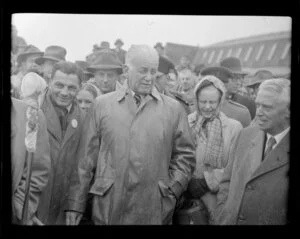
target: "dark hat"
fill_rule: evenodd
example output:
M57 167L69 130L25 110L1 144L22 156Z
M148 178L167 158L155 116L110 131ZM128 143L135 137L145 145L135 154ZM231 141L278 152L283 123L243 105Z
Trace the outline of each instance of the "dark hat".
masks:
M164 49L164 48L161 42L157 42L154 47L155 48L159 47Z
M249 74L243 71L242 72L242 67L241 62L238 58L234 57L230 57L223 59L220 64L220 66L224 67L228 69L233 73L236 74L246 75Z
M223 83L227 83L229 78L233 78L233 73L231 71L224 67L220 66L215 66L213 67L207 67L202 70L201 70L200 74L203 76L210 75L212 75L220 79Z
M170 70L175 69L175 67L173 63L171 61L164 57L160 56L159 55L159 59L158 72L160 72L164 74L169 74L170 72Z
M123 41L121 39L117 39L114 44L115 45L119 43L122 43L120 44L124 45Z
M28 45L24 50L24 51L19 54L17 58L17 61L19 65L29 56L32 55L36 55L34 54L41 56L43 55L43 51L42 53L38 48L33 45Z
M95 54L95 59L92 63L91 66L87 67L87 71L90 71L94 73L97 70L101 70L116 69L120 75L121 73L122 75L122 63L119 61L115 52L109 49L104 49L102 50L97 52L97 54Z
M105 41L102 41L100 45L100 49L109 49L110 47L110 46L109 42Z
M67 52L65 48L60 46L48 46L45 50L44 55L41 57L35 59L35 62L39 65L43 64L45 60L51 60L57 62L61 61L65 61L65 59Z
M264 81L268 79L269 79L273 78L273 75L270 71L266 70L260 70L256 72L253 78L250 79L248 84L245 86L250 87L252 87L257 84L261 84Z
M87 69L89 65L86 61L82 61L78 60L79 61L75 61L75 64L82 69L82 70L84 74L92 76L93 74L92 72L88 71L87 70Z

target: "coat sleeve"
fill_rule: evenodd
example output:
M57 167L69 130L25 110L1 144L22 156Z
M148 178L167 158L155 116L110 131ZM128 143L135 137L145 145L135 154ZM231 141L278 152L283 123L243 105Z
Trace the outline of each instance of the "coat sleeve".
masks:
M29 219L33 216L37 210L38 205L41 194L43 190L47 184L49 174L51 169L50 152L50 147L45 116L40 109L38 114L39 120L39 128L37 138L36 150L34 154L32 163L31 172L30 188L29 207ZM19 220L21 219L23 206L25 198L26 176L27 178L28 165L29 164L25 163L24 170L19 184L16 190L14 197L15 198L14 203L15 211L16 215Z
M78 165L71 178L69 194L67 201L66 211L75 211L83 213L85 209L88 193L92 179L94 175L95 170L97 163L97 159L100 147L100 134L98 130L96 119L98 119L100 115L97 115L97 103L93 104L86 116L84 122L82 134L79 145L78 156Z
M217 194L217 198L216 207L213 213L211 220L215 224L221 224L224 218L224 207L228 197L231 178L236 159L235 160L236 151L239 142L241 130L242 130L242 126L239 124L237 128L237 132L233 138L231 143L228 162L224 170L224 173L219 185L219 190Z
M171 182L169 186L171 191L175 194L177 200L182 193L182 192L186 190L189 181L195 169L196 162L195 157L195 146L191 135L191 131L189 127L186 113L182 107L178 103L179 107L179 114L177 127L175 131L174 136L172 154L170 162L169 171L171 179Z

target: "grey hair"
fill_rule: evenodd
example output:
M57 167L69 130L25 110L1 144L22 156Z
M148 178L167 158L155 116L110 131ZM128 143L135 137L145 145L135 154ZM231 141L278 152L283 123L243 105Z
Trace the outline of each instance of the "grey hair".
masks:
M132 45L126 54L125 64L128 66L136 66L139 62L144 61L142 62L146 61L150 63L155 65L157 69L159 61L159 57L157 52L153 47L146 45Z
M290 103L290 80L283 78L272 78L274 79L265 80L264 83L263 81L259 87L259 91L263 89L264 90L278 94L278 98L280 101L285 103L289 105Z

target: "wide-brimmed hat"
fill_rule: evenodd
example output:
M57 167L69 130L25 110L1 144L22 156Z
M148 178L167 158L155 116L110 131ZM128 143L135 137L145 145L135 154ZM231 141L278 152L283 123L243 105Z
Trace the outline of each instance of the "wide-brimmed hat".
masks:
M169 74L172 69L174 70L175 68L174 64L169 60L167 58L160 56L159 55L159 59L158 72L164 74Z
M154 46L154 48L160 47L160 48L164 49L164 48L161 42L157 42Z
M121 45L124 45L123 41L121 39L117 39L114 44L115 45L119 43L121 43Z
M224 67L228 69L233 73L235 74L246 75L249 73L242 71L242 67L241 62L238 58L234 57L229 57L224 59L220 62L220 66Z
M245 85L248 87L252 87L256 85L256 84L260 84L264 81L268 79L269 79L273 78L273 74L270 71L266 70L260 70L256 72L253 78L250 78L249 82L247 82L249 83Z
M79 61L75 61L75 64L82 69L83 73L87 75L93 76L93 73L89 71L87 71L87 69L89 66L89 65L86 61L82 61L78 60Z
M228 69L224 67L220 66L210 66L212 67L207 67L201 70L200 74L202 75L200 76L212 75L220 79L223 83L227 83L229 78L233 78L233 73Z
M95 59L92 63L86 70L91 72L93 73L98 70L107 70L116 69L120 75L121 73L122 75L122 64L119 60L117 56L114 51L107 49L105 49L100 51L95 55Z
M39 65L43 64L45 60L51 60L57 62L61 61L65 61L67 59L65 59L67 52L65 48L60 46L48 46L45 50L44 55L35 59L35 62Z
M33 45L28 45L24 50L24 51L19 54L17 58L17 61L19 65L29 56L32 55L37 55L37 57L41 56L43 55L43 51L42 53L38 48Z

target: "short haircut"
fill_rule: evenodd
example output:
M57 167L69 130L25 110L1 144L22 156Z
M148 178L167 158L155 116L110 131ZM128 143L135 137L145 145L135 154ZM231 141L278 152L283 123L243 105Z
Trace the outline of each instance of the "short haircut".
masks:
M274 79L265 80L264 83L263 81L259 87L259 91L263 89L264 90L277 94L280 101L286 103L289 107L290 101L290 80L283 78L272 78Z
M153 48L147 45L132 45L126 54L125 64L129 67L136 66L140 61L144 61L146 60L150 62L158 68L159 62L159 57L157 51Z
M67 75L74 74L78 76L79 82L79 84L80 86L83 80L83 72L81 68L80 68L74 63L67 61L61 61L57 63L56 63L53 68L51 76L51 78L52 80L54 76L56 72L56 71L60 71Z

